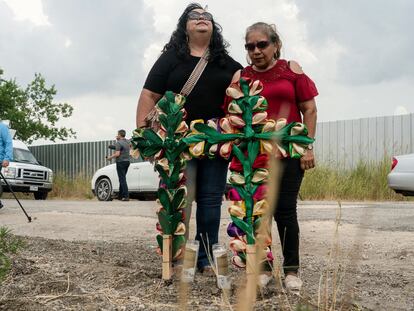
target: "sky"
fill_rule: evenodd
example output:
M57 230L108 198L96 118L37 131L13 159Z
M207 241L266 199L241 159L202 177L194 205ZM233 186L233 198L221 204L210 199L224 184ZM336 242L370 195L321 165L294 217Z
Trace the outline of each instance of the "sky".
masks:
M160 0L0 0L0 66L4 71L4 79L15 79L23 87L33 80L35 73L41 73L49 85L54 84L58 92L55 102L67 102L74 107L73 116L58 123L73 128L77 133L77 138L68 141L89 141L113 139L118 129L123 128L130 134L134 128L137 100L148 72L175 28L179 17L189 1ZM304 71L315 81L320 94L316 99L319 122L411 113L414 113L414 102L410 93L414 83L414 41L411 32L414 27L414 0L345 1L313 0L262 0L254 2L244 0L236 1L212 0L199 2L206 6L223 29L223 36L230 43L229 54L243 65L247 65L244 47L244 34L246 27L259 20L275 24L283 42L282 58L299 61ZM40 140L34 144L48 143Z

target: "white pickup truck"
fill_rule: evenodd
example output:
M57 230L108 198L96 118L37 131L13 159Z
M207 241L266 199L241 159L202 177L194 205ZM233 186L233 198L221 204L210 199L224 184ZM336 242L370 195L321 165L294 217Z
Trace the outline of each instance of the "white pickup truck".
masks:
M52 170L41 165L23 142L19 140L13 140L13 161L11 161L8 167L2 169L2 175L6 178L8 183L12 188L14 192L33 193L36 200L45 200L52 189L53 178L53 174ZM0 198L1 196L2 192L10 192L3 179L1 178L0 189Z

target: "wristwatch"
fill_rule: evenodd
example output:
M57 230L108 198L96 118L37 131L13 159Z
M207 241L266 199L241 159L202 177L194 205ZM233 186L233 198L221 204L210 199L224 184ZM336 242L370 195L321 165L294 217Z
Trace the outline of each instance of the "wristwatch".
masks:
M311 150L313 150L314 147L313 144L308 144L310 145L307 145L306 149Z

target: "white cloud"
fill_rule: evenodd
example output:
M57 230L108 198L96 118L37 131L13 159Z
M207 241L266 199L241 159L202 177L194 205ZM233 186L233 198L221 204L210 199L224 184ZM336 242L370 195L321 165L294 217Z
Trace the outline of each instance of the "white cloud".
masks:
M50 26L50 23L48 19L48 16L44 14L42 2L41 0L2 0L8 5L13 12L15 19L19 21L23 21L27 20L37 26Z
M66 48L70 47L72 45L72 41L68 38L66 38L64 45Z
M400 105L399 107L398 105L394 111L394 115L404 115L409 113L406 107Z
M67 100L74 108L74 112L72 118L62 121L61 125L76 129L77 133L77 141L89 141L113 139L118 129L125 129L129 138L135 126L135 111L137 98L134 96L107 96L103 97L98 94L88 95L78 97L68 98Z

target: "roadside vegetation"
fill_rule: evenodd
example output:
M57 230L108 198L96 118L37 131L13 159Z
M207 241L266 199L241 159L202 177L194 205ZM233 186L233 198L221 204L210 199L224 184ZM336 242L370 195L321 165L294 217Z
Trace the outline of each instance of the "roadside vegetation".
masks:
M23 241L17 237L11 234L11 232L8 228L4 227L0 227L0 284L4 280L11 267L11 263L10 255L14 254L23 247Z
M390 164L388 159L385 159L377 163L368 163L360 162L354 169L341 169L322 165L306 172L300 192L300 195L303 200L328 200L383 201L406 201L410 199L394 192L387 184L387 176L390 171Z
M91 184L90 182L91 178L83 174L79 174L72 178L66 175L61 174L57 174L54 179L53 184L53 190L49 194L49 198L62 199L91 199L94 197L91 188Z
M363 201L412 201L413 197L405 197L396 193L388 187L386 178L390 170L390 164L388 159L385 159L378 163L360 163L353 169L343 169L320 165L313 169L306 172L300 192L300 197L302 200ZM79 174L72 178L66 175L60 174L56 174L54 180L54 184L52 192L50 192L48 198L53 199L93 199L90 182L92 178L83 174ZM19 198L32 198L32 195L18 194ZM4 193L3 198L12 198L11 194Z

